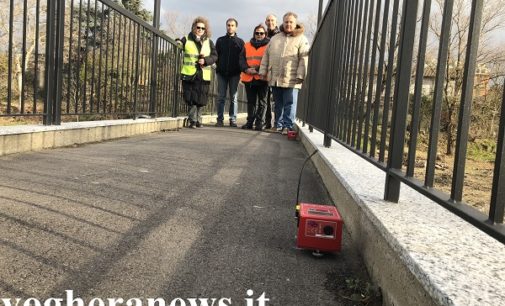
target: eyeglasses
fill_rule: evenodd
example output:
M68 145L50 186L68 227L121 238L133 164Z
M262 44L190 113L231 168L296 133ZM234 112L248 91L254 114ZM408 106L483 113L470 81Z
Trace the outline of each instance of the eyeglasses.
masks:
M196 29L199 30L204 30L207 28L203 27L196 26Z
M255 32L255 35L265 35L265 32Z

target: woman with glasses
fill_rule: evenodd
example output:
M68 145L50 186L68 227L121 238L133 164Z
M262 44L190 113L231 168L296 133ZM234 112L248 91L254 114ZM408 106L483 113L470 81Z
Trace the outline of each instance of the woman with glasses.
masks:
M266 36L267 32L266 28L260 24L254 28L253 36L249 42L245 44L244 49L239 59L239 64L242 71L241 76L241 80L245 86L248 104L247 112L248 110L247 123L241 127L243 129L253 129L254 124L256 130L262 131L264 125L266 109L266 98L268 90L268 83L258 73L263 55L269 42L269 38Z
M184 51L181 73L184 100L189 108L188 114L189 128L202 127L201 114L201 108L208 104L208 96L212 72L211 65L215 63L217 59L217 53L214 44L210 38L210 32L208 20L203 17L196 17L192 24L192 31L184 37L178 40L182 44Z

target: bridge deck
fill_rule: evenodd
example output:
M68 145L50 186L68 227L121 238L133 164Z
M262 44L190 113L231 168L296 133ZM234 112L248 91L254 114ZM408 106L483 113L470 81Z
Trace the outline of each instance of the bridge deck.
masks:
M294 249L295 222L293 218L298 174L306 154L298 143L289 141L280 135L226 128L219 129L207 127L199 130L185 129L179 132L158 133L96 144L0 157L0 297L41 298L64 296L64 290L73 289L75 294L86 298L133 297L163 297L168 302L177 297L230 297L234 304L245 305L246 289L253 289L255 299L264 291L271 302L266 305L335 305L348 303L338 293L348 278L368 280L363 264L349 242L349 236L345 232L343 252L317 260L307 252ZM310 164L305 170L300 199L310 202L329 203L329 198L315 170Z

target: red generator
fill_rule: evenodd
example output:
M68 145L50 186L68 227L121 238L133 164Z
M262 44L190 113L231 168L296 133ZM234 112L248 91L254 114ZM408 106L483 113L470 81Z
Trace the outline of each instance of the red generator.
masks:
M300 248L312 250L318 252L337 252L341 250L343 221L336 207L329 205L323 205L300 203L300 206L298 216L298 224L297 247Z

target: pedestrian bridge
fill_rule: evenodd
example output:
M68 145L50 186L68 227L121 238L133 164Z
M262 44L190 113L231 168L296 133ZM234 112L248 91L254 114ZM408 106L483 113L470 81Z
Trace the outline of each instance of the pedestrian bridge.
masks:
M310 51L309 73L299 96L298 119L299 142L289 141L281 135L210 126L215 116L206 117L207 128L194 130L183 129L185 109L181 102L179 78L181 51L171 38L110 0L70 2L48 0L42 15L11 0L6 61L0 108L1 120L40 120L43 124L0 127L0 207L0 274L0 297L45 299L66 296L65 289L83 298L164 298L175 305L192 305L189 298L223 298L222 304L259 304L267 301L273 305L345 305L358 302L392 305L503 305L505 281L504 173L505 106L500 124L496 124L495 163L489 204L484 213L466 204L463 197L471 108L474 95L482 1L471 2L466 58L461 70L458 116L445 127L440 123L448 117L444 104L448 61L438 61L433 73L434 87L428 98L422 92L431 1L329 1ZM296 226L293 219L298 174L305 157L317 149L301 185L301 201L336 204L345 221L343 252L320 259L293 247ZM454 161L450 195L438 191L434 185L440 131L456 125ZM454 1L443 1L438 58L447 59ZM29 19L46 18L46 44L29 47L25 29L38 35L42 32L27 28ZM415 175L421 126L427 130L427 153L421 181ZM206 113L211 114L215 106L215 83ZM380 298L370 287L372 283L381 288Z

